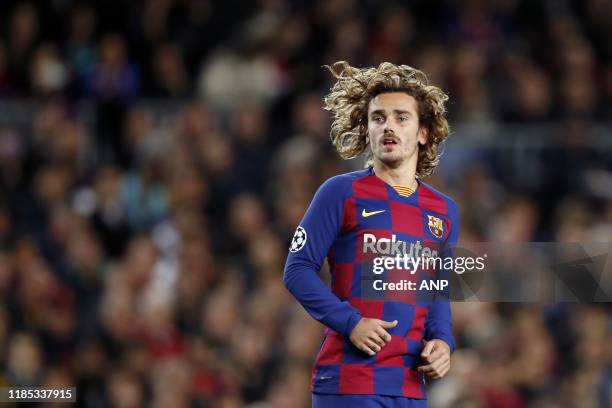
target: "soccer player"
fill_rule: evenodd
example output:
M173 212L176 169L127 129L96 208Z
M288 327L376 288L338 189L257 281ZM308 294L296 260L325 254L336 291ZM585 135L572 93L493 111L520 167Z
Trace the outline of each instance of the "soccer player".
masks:
M330 138L341 157L347 159L366 153L366 169L332 177L319 188L293 237L284 272L284 284L312 317L326 325L325 336L316 360L311 383L314 407L426 407L425 380L441 378L448 372L454 344L451 328L451 313L448 301L424 301L413 293L381 293L371 288L404 276L416 282L422 281L427 272L392 269L382 274L374 274L372 265L376 257L414 256L442 254L455 244L459 235L458 208L452 200L420 180L431 174L439 161L439 146L449 135L444 105L449 97L436 86L430 85L424 73L412 67L385 62L374 68L358 69L343 61L327 67L337 80L324 100L324 107L333 113ZM318 273L326 256L332 276L331 290L320 280Z

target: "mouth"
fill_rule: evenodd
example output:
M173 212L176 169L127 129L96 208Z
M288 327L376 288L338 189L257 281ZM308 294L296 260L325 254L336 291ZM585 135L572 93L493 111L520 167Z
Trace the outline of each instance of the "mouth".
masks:
M385 146L391 146L396 145L398 144L398 140L394 137L390 136L385 136L382 140L382 144Z

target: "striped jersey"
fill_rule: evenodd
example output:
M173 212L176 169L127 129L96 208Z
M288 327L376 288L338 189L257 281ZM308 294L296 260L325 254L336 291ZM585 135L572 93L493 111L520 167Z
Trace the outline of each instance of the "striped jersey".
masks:
M429 257L448 253L457 241L459 232L458 209L453 200L421 181L413 194L406 196L376 176L371 168L332 177L321 185L298 227L291 243L284 273L284 284L311 316L326 325L325 336L314 365L311 386L311 392L326 394L371 394L426 399L424 381L418 370L424 340L442 339L454 350L454 340L452 335L450 304L427 291L391 290L385 285L412 282L417 288L425 279L433 279L439 272L410 267L387 264L387 268L380 268L385 258L409 256ZM366 317L399 322L393 329L386 329L393 338L376 355L370 356L356 348L349 339L349 335L362 317ZM331 269L331 290L317 276L326 257Z

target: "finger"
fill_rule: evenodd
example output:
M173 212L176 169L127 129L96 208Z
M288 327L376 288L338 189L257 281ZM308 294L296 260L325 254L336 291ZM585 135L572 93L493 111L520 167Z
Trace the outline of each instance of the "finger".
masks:
M433 372L433 368L431 364L428 365L420 366L417 368L417 370L426 374L429 374Z
M430 373L434 372L437 366L436 363L438 362L432 362L432 363L424 365L418 367L419 370L424 372L426 373Z
M450 369L450 360L442 366L439 370L439 372L440 378L444 377L448 372Z
M430 378L435 379L439 379L444 377L449 370L450 368L450 360L442 365L430 375L429 376Z
M418 370L423 372L427 374L430 374L435 372L437 366L434 364L438 363L436 362L433 363L421 366L418 367Z
M439 372L441 367L446 363L446 360L442 359L438 359L431 363L431 367L432 366L434 371L438 373Z
M372 340L370 339L366 339L364 342L368 347L376 353L379 351L380 351L381 347Z
M421 354L422 357L427 357L432 351L435 343L432 341L428 342L426 342Z
M445 355L444 351L438 348L434 348L428 355L424 357L425 361L429 362L427 363L432 363L437 360L441 359Z
M380 327L376 329L376 332L380 337L382 339L387 343L391 341L391 335L385 330L381 327Z
M371 356L375 355L376 354L369 346L365 344L361 344L358 348L365 353Z
M449 364L449 360L443 358L437 360L430 364L422 367L422 371L427 374L432 375L438 373L439 373L441 367L442 367L448 362Z
M379 327L377 329L373 330L370 334L369 338L375 340L378 344L382 346L386 345L387 342L391 340L391 335L384 330L383 328Z
M380 337L380 335L376 332L372 332L368 338L376 344L381 347L383 347L386 343L384 339Z
M393 328L397 326L398 322L397 320L391 321L393 322L388 322L383 320L379 320L380 325L384 328L386 329Z

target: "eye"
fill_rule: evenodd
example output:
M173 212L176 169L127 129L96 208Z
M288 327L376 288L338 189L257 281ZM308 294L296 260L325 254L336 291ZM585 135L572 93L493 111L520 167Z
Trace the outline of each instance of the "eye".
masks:
M408 117L406 116L400 116L398 119L399 122L404 122L408 121Z
M373 121L377 123L382 123L384 122L384 118L380 116L377 116L373 118Z

